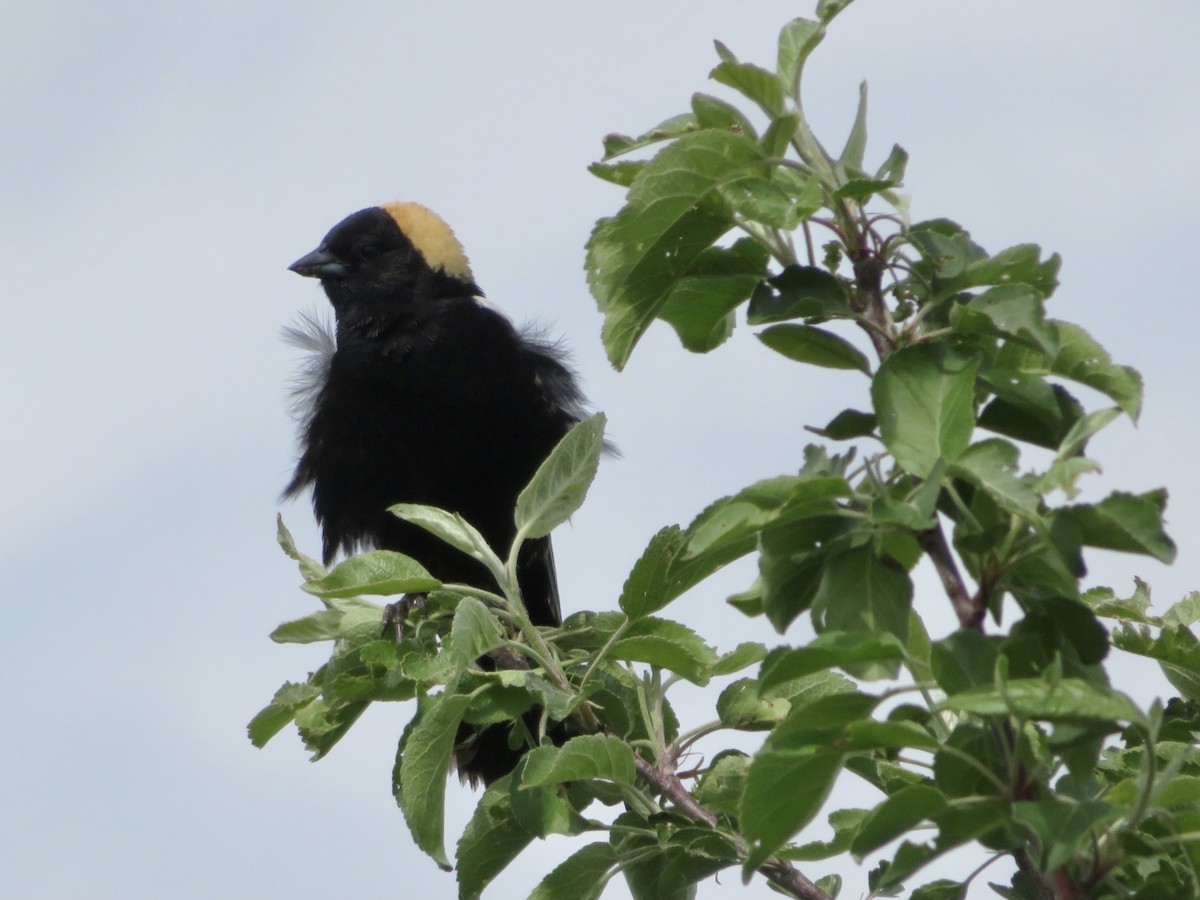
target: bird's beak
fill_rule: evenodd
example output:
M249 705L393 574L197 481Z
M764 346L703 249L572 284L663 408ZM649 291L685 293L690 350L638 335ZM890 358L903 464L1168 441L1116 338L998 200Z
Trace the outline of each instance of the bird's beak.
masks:
M346 275L345 266L322 246L304 256L289 266L289 270L293 271L303 276L323 279L340 279Z

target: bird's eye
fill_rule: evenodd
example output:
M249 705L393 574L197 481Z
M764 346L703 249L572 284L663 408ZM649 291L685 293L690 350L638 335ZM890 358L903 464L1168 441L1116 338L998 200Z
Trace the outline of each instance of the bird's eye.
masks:
M359 255L361 259L370 261L375 258L380 254L380 250L378 246L372 244L368 244L359 248Z

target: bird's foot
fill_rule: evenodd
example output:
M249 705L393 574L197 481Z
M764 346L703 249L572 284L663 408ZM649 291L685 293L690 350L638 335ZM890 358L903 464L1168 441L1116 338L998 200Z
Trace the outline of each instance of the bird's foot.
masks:
M398 601L385 605L382 620L381 635L386 635L390 629L394 629L394 639L398 642L403 638L404 625L412 611L424 611L427 593L411 593L405 595Z
M528 670L532 668L530 661L524 656L506 648L498 648L489 652L488 656L497 670Z

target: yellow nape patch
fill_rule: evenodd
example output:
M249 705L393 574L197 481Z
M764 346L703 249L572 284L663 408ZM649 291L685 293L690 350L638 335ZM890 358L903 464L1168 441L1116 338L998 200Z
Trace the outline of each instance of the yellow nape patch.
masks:
M466 281L474 280L464 249L449 226L436 214L426 207L416 203L384 203L381 208L389 214L420 253L431 268L441 269L449 276Z

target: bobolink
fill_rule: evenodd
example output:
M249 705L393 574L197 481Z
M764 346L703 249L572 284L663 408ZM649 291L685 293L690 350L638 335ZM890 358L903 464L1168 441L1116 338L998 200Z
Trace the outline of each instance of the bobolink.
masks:
M296 392L302 454L284 496L291 497L311 486L313 507L323 533L323 556L328 565L338 553L374 548L396 550L416 559L441 581L495 590L494 580L481 564L425 531L386 512L395 503L427 504L462 514L503 557L516 534L512 515L518 494L554 446L583 414L581 394L559 348L531 333L518 331L501 313L483 303L463 249L447 224L425 207L409 202L359 210L335 226L315 250L290 265L291 271L320 280L336 315L335 335L313 317L287 332L290 340L314 353ZM550 538L525 542L518 563L518 580L531 620L537 625L560 625L561 614ZM520 754L508 749L507 734L494 728L470 735L457 754L460 773L487 783L511 770Z

